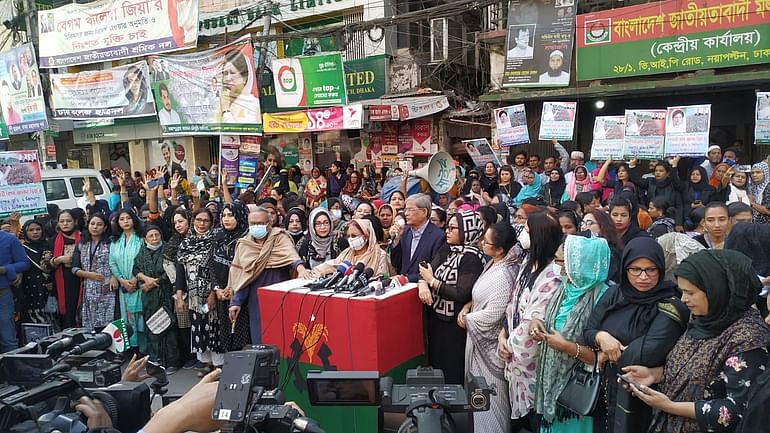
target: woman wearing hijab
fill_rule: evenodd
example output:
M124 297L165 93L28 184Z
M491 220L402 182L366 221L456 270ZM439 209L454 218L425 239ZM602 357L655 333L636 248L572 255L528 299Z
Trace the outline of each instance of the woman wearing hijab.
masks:
M164 245L163 250L164 259L163 264L166 274L175 289L177 285L177 258L181 242L189 235L192 224L192 214L188 209L178 208L171 214L171 224L173 228L173 233L169 239ZM180 296L176 293L174 297L174 311L177 322L177 339L179 348L180 362L186 367L191 367L197 362L197 358L192 355L191 344L191 313L185 296Z
M754 222L762 224L770 224L770 188L767 187L770 183L770 168L765 161L752 165L751 178L751 183L749 189L749 197L752 209L754 213Z
M92 331L99 331L114 320L116 308L116 298L114 290L110 283L113 277L110 267L110 251L111 245L110 226L106 217L101 213L97 213L90 216L87 223L87 234L83 235L74 252L72 273L82 280L83 294L81 316L82 327Z
M305 202L308 209L312 209L319 206L326 197L327 187L327 183L326 178L322 175L320 170L318 167L314 167L311 172L311 176L305 185L304 192Z
M131 211L124 209L119 211L113 223L112 229L114 236L113 242L110 246L109 265L112 275L117 281L117 287L119 295L118 299L121 316L125 323L133 328L133 334L129 339L130 346L137 349L143 354L146 350L146 341L145 318L143 312L141 290L141 284L133 274L134 260L144 244L142 237L138 233L140 223L136 215Z
M53 296L50 263L52 254L50 242L45 238L43 225L35 220L29 220L22 227L20 235L27 257L31 265L29 269L23 273L19 289L21 302L16 308L22 313L22 322L27 322L53 325L57 333L59 329L58 318L55 311L46 311L46 304L49 296Z
M295 246L298 246L307 233L307 216L304 210L298 207L293 207L287 212L286 219L286 229L290 236L291 236Z
M388 254L378 246L375 230L371 222L365 219L353 219L347 225L347 236L349 247L344 250L335 258L319 265L312 269L314 275L319 276L325 276L334 272L339 264L345 261L355 264L364 262L365 268L370 268L374 271L374 275L391 274L391 268Z
M606 384L606 407L597 409L606 412L609 431L617 433L646 432L653 413L648 407L632 397L617 381L616 376L620 369L629 365L642 365L653 367L662 366L668 353L686 328L689 314L679 298L679 291L673 282L665 280L665 258L661 247L653 238L635 238L624 247L621 263L621 283L612 286L600 300L593 312L583 334L587 344L601 351L600 360L610 362L604 364L603 380Z
M708 181L709 185L713 187L717 192L721 187L722 181L726 176L731 166L725 163L720 163L715 166L713 171Z
M741 252L750 258L752 266L756 275L760 277L763 286L770 286L770 225L742 222L736 224L731 228L730 233L725 243L723 248ZM766 293L765 296L760 298L757 303L757 307L770 324L768 297Z
M519 208L525 200L538 197L541 190L541 176L526 167L522 176L523 187L513 200L515 206Z
M549 182L544 185L541 189L541 194L548 207L554 210L559 209L562 202L569 200L569 197L567 193L566 184L563 171L558 166L548 173L549 178Z
M610 250L604 238L569 235L564 244L564 267L560 269L563 284L553 293L542 318L531 317L529 331L534 341L542 342L535 385L535 411L540 416L541 432L566 433L593 433L594 420L591 416L581 417L557 405L556 401L568 382L571 372L576 366L584 364L585 369L593 365L596 355L583 338L582 333L597 301L607 289L606 281L610 258Z
M76 318L80 308L80 302L82 298L82 291L80 279L71 272L72 261L75 248L81 239L81 233L73 212L69 210L63 210L57 215L58 232L54 238L51 262L51 266L53 270L58 310L63 328L69 328L78 326Z
M716 191L708 182L706 170L700 166L696 166L691 171L688 179L682 192L682 200L684 204L683 208L686 215L689 215L695 209L708 205L711 201Z
M747 189L748 187L748 173L740 171L735 171L735 166L729 167L722 177L720 184L716 187L717 191L715 199L729 204L735 202L741 202L750 205L750 201Z
M567 185L567 194L570 200L575 200L578 193L585 192L589 192L595 190L593 180L585 166L576 166L573 175Z
M335 232L333 232L332 221L332 216L328 210L319 207L311 211L308 223L308 233L297 246L297 252L307 267L313 268L329 260L336 258L342 250L340 243Z
M295 182L289 178L289 172L286 168L279 170L279 181L274 184L272 190L277 192L283 196L290 192L297 193L298 188Z
M440 255L435 256L429 266L420 268L421 280L418 284L420 300L428 306L429 310L427 318L428 357L431 367L443 370L446 383L465 384L464 374L466 339L466 331L457 324L457 314L462 306L471 300L471 291L483 268L483 256L477 244L483 233L483 224L479 215L476 211L456 212L447 222L446 237L449 251L445 258Z
M685 259L677 269L676 274L683 300L693 317L687 329L667 356L665 364L652 368L636 365L624 368L625 376L640 386L628 388L638 399L656 410L649 432L662 433L692 433L708 431L734 432L741 421L750 392L757 387L756 379L766 371L770 364L767 348L770 343L770 329L752 306L756 300L756 294L761 284L752 269L749 258L739 252L728 250L704 250ZM766 431L768 425L762 425L751 431ZM649 387L657 383L659 392Z

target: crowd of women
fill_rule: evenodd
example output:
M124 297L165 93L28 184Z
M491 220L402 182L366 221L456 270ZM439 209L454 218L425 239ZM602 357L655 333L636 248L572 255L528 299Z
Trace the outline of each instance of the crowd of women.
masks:
M750 176L728 156L716 158L710 148L709 159L691 169L685 182L677 174L689 160L655 161L646 176L637 162L614 164L609 160L592 170L575 151L568 162L551 156L541 168L540 159L517 152L512 166L457 167L457 180L448 193L424 195L430 188L398 172L376 174L369 166L360 172L337 161L325 172L317 168L304 177L297 168L268 167L275 173L264 189L245 188L235 198L228 187L190 188L182 172L169 176L162 167L130 180L120 170L113 173L118 206L101 205L84 183L89 205L29 221L18 231L33 266L19 279L15 292L20 321L99 329L119 316L132 327L131 347L163 364L172 372L179 367L197 368L203 373L223 363L225 352L262 341L256 288L298 277L312 279L333 273L340 261L362 262L379 274L407 273L392 253L403 230L411 230L412 257L432 226L443 230L437 251L419 268L418 297L426 306L427 362L443 371L448 382L462 383L466 373L483 376L497 387L490 411L473 414L476 432L670 432L735 431L760 422L750 403L768 396L767 288L770 284L770 174L764 161L753 166ZM583 415L570 410L559 399L578 371L600 371L601 385L594 409Z

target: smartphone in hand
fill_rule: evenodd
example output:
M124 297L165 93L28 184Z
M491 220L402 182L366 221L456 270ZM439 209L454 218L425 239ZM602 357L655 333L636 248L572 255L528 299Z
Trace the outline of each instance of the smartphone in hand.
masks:
M617 373L617 376L620 380L623 383L634 387L640 391L642 391L640 385L630 380L620 373Z

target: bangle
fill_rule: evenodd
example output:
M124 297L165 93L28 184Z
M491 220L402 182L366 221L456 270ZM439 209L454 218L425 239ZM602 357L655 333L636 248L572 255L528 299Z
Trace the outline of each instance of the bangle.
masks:
M579 359L580 354L581 350L581 346L580 344L576 342L576 353L574 357L575 359Z

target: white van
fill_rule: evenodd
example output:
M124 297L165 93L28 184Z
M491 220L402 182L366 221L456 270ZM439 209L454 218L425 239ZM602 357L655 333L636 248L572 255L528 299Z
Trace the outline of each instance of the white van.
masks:
M91 187L97 199L101 199L108 200L110 190L106 181L98 171L91 169L47 169L41 171L42 176L42 180L47 202L50 204L57 204L61 210L74 208L84 204L82 187L84 178L89 177Z

